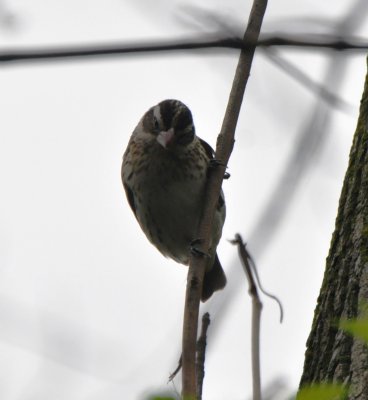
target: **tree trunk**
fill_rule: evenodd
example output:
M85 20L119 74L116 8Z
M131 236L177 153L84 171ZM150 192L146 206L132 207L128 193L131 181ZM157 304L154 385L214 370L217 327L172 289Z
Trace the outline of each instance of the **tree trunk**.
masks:
M346 383L351 387L349 399L362 400L368 400L368 349L362 342L338 329L337 325L340 319L358 318L361 313L360 306L368 303L368 74L361 103L359 119L351 151L348 169L346 174L340 199L334 234L333 234L322 286L316 308L311 332L307 342L307 347L303 374L301 380L301 386L324 381Z

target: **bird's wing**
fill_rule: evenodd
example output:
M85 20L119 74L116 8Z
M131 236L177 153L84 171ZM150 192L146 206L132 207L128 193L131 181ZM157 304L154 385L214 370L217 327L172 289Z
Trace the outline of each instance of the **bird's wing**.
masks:
M199 138L199 140L207 155L209 159L214 159L215 152L214 151L210 145L205 141L203 139Z
M210 159L214 159L215 153L211 146L205 141L203 139L199 138L200 142L206 153L209 158ZM217 210L221 210L221 209L225 210L225 203L224 194L222 190L221 190L217 206Z
M137 218L136 212L136 208L133 191L131 189L123 180L123 185L128 201L131 208L136 218Z

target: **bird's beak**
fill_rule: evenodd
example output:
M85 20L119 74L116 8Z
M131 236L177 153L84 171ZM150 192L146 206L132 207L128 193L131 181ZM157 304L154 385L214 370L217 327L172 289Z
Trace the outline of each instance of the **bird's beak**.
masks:
M166 149L167 148L168 148L173 141L174 137L174 128L170 128L170 129L166 131L162 131L158 134L157 138L157 142Z

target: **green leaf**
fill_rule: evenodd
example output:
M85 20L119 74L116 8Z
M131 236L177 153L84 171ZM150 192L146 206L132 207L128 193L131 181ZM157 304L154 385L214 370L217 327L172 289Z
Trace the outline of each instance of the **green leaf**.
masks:
M303 387L297 394L296 400L342 400L346 397L347 393L347 388L340 384L330 384L325 383L321 384L315 384L308 386Z
M156 397L152 398L152 400L175 400L174 398L170 397Z
M353 319L349 320L341 320L339 324L339 328L347 332L355 337L362 339L367 345L368 343L368 319Z

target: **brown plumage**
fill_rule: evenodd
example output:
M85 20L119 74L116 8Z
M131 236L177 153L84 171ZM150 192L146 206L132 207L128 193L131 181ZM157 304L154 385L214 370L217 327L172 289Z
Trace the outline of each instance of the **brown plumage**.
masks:
M122 179L127 198L137 220L148 239L162 254L182 264L188 265L191 245L195 237L203 205L205 184L210 160L213 156L213 149L205 142L196 136L191 113L183 103L177 100L165 100L147 111L138 124L131 137L123 157ZM216 249L221 236L225 215L225 204L222 191L213 222L213 228L208 259L202 292L202 301L207 300L215 291L223 288L226 283L226 278L216 253Z

